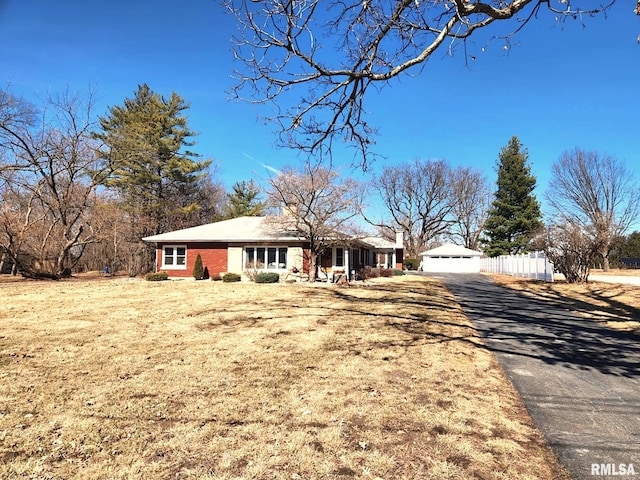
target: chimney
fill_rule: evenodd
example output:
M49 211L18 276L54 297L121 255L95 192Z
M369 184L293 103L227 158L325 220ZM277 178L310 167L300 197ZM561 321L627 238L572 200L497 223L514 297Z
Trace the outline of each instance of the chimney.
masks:
M400 249L404 248L403 247L403 232L401 231L396 231L396 238L395 242L396 244L395 248Z
M298 214L298 209L297 205L294 204L288 205L285 204L282 208L282 214L281 212L282 217L294 219L297 218Z

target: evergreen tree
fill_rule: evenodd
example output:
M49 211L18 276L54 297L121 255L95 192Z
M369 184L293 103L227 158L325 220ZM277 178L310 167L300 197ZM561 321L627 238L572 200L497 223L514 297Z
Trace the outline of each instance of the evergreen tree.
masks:
M531 238L542 228L540 205L532 192L536 185L536 179L531 173L528 164L528 153L515 135L501 151L497 164L498 168L497 189L485 226L484 251L487 256L493 256L522 253L527 251Z
M610 259L611 263L617 266L625 266L631 268L640 268L640 232L635 231L625 237L621 237L614 241L614 247L610 255ZM631 259L631 261L624 264L622 264L621 259Z
M249 182L243 181L235 183L232 188L233 192L227 194L228 203L227 218L234 218L244 216L264 216L267 203L260 201L260 190L251 179Z
M190 107L175 91L168 99L152 91L147 84L139 85L134 98L126 98L123 106L110 107L108 114L99 118L102 131L95 135L107 146L102 153L114 172L107 184L119 194L124 206L142 227L135 234L156 234L172 229L172 218L180 218L197 210L198 183L210 161L197 161L198 155L188 149L196 144L189 139L196 134L187 127L187 118L184 112Z
M621 257L634 258L640 259L640 232L635 231L625 237L619 249Z
M193 270L192 274L195 279L199 280L203 279L204 275L204 269L202 259L200 253L198 253L195 261Z

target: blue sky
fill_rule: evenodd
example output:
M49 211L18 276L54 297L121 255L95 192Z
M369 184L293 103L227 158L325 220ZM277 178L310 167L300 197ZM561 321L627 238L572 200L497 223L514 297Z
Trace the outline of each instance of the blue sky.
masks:
M368 100L369 122L381 129L375 150L385 157L373 167L409 162L417 158L443 158L453 165L478 166L494 183L496 158L511 136L516 134L529 152L531 169L538 179L538 197L542 199L551 165L564 151L579 147L613 155L627 161L635 170L640 162L640 46L636 40L640 32L640 18L633 14L633 2L619 0L606 18L585 19L585 25L570 21L560 28L551 15L545 14L524 28L507 55L499 42L490 43L482 53L483 42L471 46L477 59L467 66L461 53L450 58L438 52L418 75L404 77ZM264 179L269 173L263 165L279 168L297 163L296 152L274 147L273 125L264 125L257 117L268 112L257 107L229 101L227 91L233 86L230 35L236 30L232 19L215 0L114 0L107 2L68 0L0 0L0 85L30 99L69 88L83 93L94 87L98 97L97 114L106 114L108 106L121 105L125 97L132 97L138 84L146 83L157 92L167 95L174 91L190 102L190 127L200 132L196 151L216 161L220 178L229 187L237 180ZM351 154L345 154L337 162L352 163ZM351 173L365 179L360 171Z

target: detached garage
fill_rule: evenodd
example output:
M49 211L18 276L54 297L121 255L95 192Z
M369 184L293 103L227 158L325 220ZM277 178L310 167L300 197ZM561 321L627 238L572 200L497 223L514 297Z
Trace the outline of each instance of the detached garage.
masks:
M421 265L423 271L434 273L480 273L480 259L483 254L481 252L452 244L446 244L441 246L421 253L422 259Z

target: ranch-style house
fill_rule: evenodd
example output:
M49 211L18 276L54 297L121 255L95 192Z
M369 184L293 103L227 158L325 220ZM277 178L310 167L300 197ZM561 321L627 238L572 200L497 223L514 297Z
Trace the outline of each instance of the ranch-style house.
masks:
M237 273L248 279L248 274L259 272L276 272L282 274L294 274L301 278L309 274L309 241L296 232L288 231L270 217L253 217L245 216L143 238L144 242L156 243L156 271L166 271L170 277L191 277L198 253L211 278L218 278L226 272ZM319 260L318 278L331 280L337 275L343 275L348 278L366 266L385 268L402 268L403 251L401 232L393 243L380 237L348 238L341 241L331 241L332 245Z

